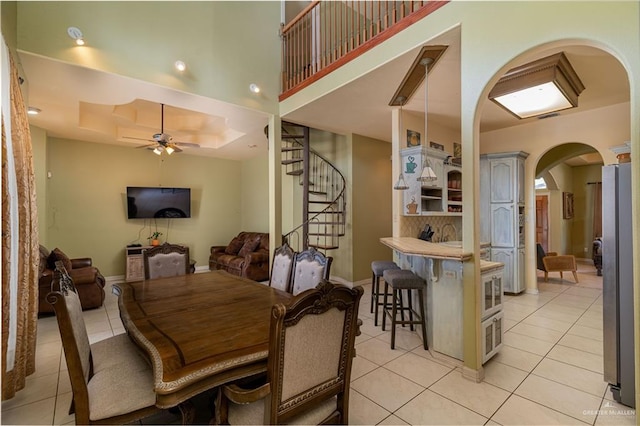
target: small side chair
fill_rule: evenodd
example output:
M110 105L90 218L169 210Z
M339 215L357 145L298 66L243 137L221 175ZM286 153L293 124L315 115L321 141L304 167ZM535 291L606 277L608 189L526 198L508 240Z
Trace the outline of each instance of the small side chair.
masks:
M291 279L295 255L293 249L286 243L275 250L272 265L269 286L283 291L290 292L291 290Z
M145 271L145 279L150 279L185 275L190 273L189 247L175 244L165 243L145 250L144 249L143 256Z

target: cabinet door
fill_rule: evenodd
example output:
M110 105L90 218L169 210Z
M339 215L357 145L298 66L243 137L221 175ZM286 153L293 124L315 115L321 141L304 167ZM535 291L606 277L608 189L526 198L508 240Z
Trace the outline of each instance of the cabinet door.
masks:
M526 286L525 281L525 249L521 248L517 250L517 266L514 275L515 280L514 281L513 292L518 293L524 291Z
M482 311L481 318L486 318L501 310L502 308L503 295L502 278L502 272L491 271L481 276L482 286Z
M513 247L515 244L515 212L513 204L493 204L491 207L491 242L493 247Z
M503 313L500 312L482 322L482 346L483 364L487 361L501 349L503 338Z
M515 179L515 159L508 158L506 159L490 159L491 203L506 203L513 202L516 182Z
M500 262L504 264L502 279L503 291L512 293L516 291L514 285L514 277L516 256L515 249L491 249L491 261Z
M525 200L525 187L524 189L525 168L524 159L518 157L517 162L517 193L518 203L524 204Z
M421 212L421 183L416 179L420 175L421 169L422 157L416 149L411 149L401 155L402 161L401 165L404 178L409 188L403 192L403 202L402 211L403 215L419 215Z

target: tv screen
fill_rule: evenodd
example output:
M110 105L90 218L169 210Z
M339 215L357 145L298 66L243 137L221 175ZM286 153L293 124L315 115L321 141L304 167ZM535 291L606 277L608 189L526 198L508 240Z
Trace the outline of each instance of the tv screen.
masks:
M147 187L127 187L127 215L129 219L164 218L187 218L191 217L190 204L191 200L190 193L190 188Z

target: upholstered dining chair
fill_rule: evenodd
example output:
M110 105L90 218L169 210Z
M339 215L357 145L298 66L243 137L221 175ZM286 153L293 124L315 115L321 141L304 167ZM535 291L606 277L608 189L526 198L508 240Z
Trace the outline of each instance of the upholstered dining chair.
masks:
M295 254L292 248L286 243L275 250L274 255L269 282L269 286L276 288L283 291L290 292L291 282L291 277L293 269Z
M563 279L563 272L572 272L575 282L578 283L577 268L576 260L574 255L559 255L555 252L550 252L546 253L540 243L537 243L537 269L544 271L544 281L548 282L548 272L560 272L560 278Z
M314 248L310 248L295 255L295 260L292 280L291 291L294 296L310 288L314 288L323 280L329 280L331 263L333 259L329 256L325 256Z
M155 404L154 378L151 366L126 334L121 334L90 344L77 291L70 276L61 261L57 261L53 288L58 290L48 293L47 301L53 305L59 328L73 394L73 398L70 413L75 412L75 424L127 424L161 411ZM181 406L183 424L191 423L194 416L193 406L189 403Z
M216 408L216 420L221 424L349 424L348 412L351 370L357 325L357 317L360 299L363 293L362 287L351 288L323 280L317 288L292 299L288 305L278 304L273 307L270 326L269 355L266 383L254 389L244 389L236 384L226 385L219 390Z
M145 279L150 279L185 275L190 272L189 247L175 244L164 243L164 244L144 250L143 255L145 271Z

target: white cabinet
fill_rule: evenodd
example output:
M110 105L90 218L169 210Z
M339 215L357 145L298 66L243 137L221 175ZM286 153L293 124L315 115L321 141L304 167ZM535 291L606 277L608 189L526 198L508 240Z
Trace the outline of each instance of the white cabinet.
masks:
M503 312L500 312L488 318L481 323L482 337L482 362L484 363L497 353L501 347L503 342Z
M447 210L446 179L444 161L449 155L443 151L418 146L401 150L401 171L409 188L403 192L403 201L402 214L408 216L427 215L435 213L441 213ZM436 180L428 182L422 182L418 180L424 166L426 157L428 157L430 165L436 176Z
M525 289L524 276L524 229L525 223L524 208L524 184L525 160L529 154L522 152L510 152L505 153L486 154L481 156L480 173L481 179L480 186L482 199L488 198L489 202L481 200L481 232L490 235L492 260L504 263L504 291L517 294ZM487 212L489 217L484 217Z
M482 274L481 278L482 286L482 304L481 317L483 320L496 313L502 310L503 304L503 289L502 270L497 271L492 271Z
M153 247L151 246L137 246L135 247L126 247L125 251L126 253L125 276L125 282L144 280L145 276L143 253L145 249Z

